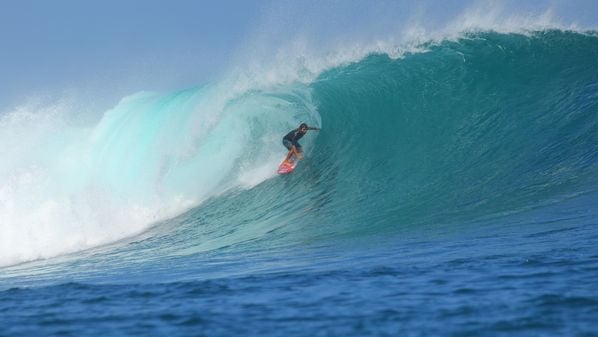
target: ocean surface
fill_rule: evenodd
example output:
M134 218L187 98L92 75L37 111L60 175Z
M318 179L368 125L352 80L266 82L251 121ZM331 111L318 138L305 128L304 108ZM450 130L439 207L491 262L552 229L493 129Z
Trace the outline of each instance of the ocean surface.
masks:
M598 34L553 29L525 33L469 32L454 38L427 41L397 56L379 52L323 69L314 76L267 83L236 77L172 92L141 92L124 98L91 127L73 127L56 108L37 114L22 110L0 116L0 143L4 150L0 173L0 336L588 336L598 335ZM291 175L278 176L275 169L286 153L280 138L302 122L321 127L319 132L310 131L302 140L306 157Z

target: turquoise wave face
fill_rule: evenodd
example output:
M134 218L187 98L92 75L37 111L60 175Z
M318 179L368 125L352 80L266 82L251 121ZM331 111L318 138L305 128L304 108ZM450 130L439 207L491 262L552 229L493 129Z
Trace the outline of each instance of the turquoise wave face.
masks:
M318 180L330 201L319 216L324 215L327 223L344 224L347 231L374 230L427 223L457 223L483 217L499 216L561 201L572 196L596 191L598 150L598 96L598 38L559 30L530 35L487 33L472 34L458 40L426 45L428 51L393 60L384 55L373 55L360 62L326 72L312 85L315 100L326 127L317 140L313 157L316 167L299 171L310 177L315 169L320 176Z

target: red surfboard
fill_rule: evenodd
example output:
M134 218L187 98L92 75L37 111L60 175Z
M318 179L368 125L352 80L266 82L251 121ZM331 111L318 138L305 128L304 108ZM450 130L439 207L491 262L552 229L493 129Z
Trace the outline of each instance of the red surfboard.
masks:
M292 158L288 160L284 160L280 165L277 172L280 174L288 174L292 172L295 168L297 166L298 160L293 156Z

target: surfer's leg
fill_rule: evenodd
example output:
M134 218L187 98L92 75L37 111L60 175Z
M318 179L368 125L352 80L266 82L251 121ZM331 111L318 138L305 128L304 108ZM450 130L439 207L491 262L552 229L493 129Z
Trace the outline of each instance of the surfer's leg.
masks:
M302 147L301 145L297 143L297 146L293 147L295 148L295 154L298 159L303 159L302 151L303 153Z
M294 150L292 149L290 150L289 150L287 155L285 159L285 161L289 161L289 160L292 156L294 154Z
M296 147L294 144L291 148L291 149L287 155L286 161L289 161L292 157L293 156L298 159L303 159L301 152L301 147Z
M289 141L285 139L283 139L283 144L288 150L287 157L286 155L285 161L287 161L290 159L294 152L294 148L293 144Z
M282 144L283 142L283 147L284 145L286 149L287 147L287 150L291 151L293 146L292 142L288 141L290 140L283 139Z

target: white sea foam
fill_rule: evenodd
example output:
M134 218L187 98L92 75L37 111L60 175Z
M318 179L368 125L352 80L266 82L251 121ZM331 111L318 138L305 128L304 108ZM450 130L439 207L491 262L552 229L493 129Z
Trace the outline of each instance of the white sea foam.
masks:
M69 253L115 241L139 233L155 222L175 215L231 188L249 188L275 175L276 164L285 153L280 141L280 135L303 120L312 122L314 110L300 104L306 100L299 92L306 89L296 88L296 104L277 97L276 91L235 95L222 84L172 93L140 93L124 99L114 108L107 112L96 126L89 128L77 128L70 125L64 117L70 113L68 104L24 105L0 116L0 141L6 149L0 164L0 265L7 265Z

